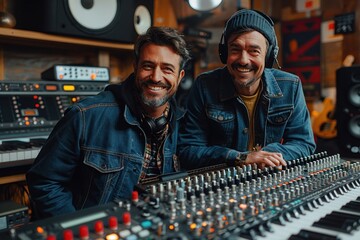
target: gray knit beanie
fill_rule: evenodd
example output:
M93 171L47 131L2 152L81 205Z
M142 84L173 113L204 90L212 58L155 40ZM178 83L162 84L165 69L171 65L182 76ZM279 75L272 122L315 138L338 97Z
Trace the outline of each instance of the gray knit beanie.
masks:
M274 24L270 17L260 12L248 9L241 9L231 16L231 18L227 21L226 26L224 32L224 39L226 43L232 33L236 32L242 29L246 29L248 28L253 29L263 34L265 38L269 41L269 44L274 46L278 44L277 43L276 37L273 25Z

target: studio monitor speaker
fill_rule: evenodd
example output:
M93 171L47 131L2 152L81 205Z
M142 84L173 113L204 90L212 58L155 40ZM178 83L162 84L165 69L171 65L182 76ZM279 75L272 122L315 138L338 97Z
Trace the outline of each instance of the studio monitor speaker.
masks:
M152 25L153 11L153 0L25 0L16 0L14 3L14 14L16 21L16 28L55 34L114 41L125 43L133 43L139 34L143 33Z
M338 140L339 151L341 156L349 158L360 159L360 66L352 66L350 67L345 67L339 68L336 72L336 110L335 112L337 124Z

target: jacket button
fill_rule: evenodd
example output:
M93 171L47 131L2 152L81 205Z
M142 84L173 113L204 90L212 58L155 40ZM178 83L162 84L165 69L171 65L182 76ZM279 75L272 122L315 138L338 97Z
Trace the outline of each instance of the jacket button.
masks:
M219 115L217 119L220 121L224 120L224 117L220 115L220 117Z
M282 117L278 117L274 120L278 123L280 123L284 120L283 119Z

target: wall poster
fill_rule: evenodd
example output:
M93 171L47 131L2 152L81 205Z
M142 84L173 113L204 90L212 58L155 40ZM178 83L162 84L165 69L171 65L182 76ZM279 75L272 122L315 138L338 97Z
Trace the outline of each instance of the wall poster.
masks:
M302 82L305 96L307 100L312 99L319 98L321 94L321 71L320 67L321 51L321 17L314 17L316 18L311 18L291 21L282 23L281 29L282 37L282 43L283 65L282 69L295 74L299 76Z

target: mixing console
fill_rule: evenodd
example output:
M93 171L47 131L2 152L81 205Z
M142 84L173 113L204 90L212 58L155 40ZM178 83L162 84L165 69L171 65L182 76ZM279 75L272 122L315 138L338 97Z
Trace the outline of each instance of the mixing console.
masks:
M137 188L129 199L120 199L112 203L82 210L77 212L30 223L0 234L0 239L26 240L77 239L228 239L359 239L360 211L360 164L342 160L339 155L328 155L324 152L304 158L288 161L288 165L282 169L270 168L258 169L256 165L240 167L219 167L199 169L153 180Z

